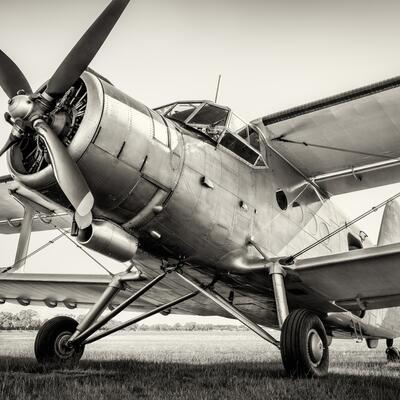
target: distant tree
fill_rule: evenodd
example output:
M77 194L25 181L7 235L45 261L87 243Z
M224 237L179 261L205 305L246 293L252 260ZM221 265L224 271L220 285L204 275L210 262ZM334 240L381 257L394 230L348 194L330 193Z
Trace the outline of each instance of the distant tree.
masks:
M161 332L170 331L212 331L216 330L241 331L248 329L241 325L223 324L212 324L208 323L204 324L195 322L187 322L183 324L179 323L172 324L162 323L148 325L146 324L134 324L124 328L124 331L157 331ZM25 330L37 330L46 320L40 320L38 312L30 309L25 309L15 314L8 312L0 312L0 330L10 330L14 329ZM116 320L112 320L100 329L107 330L121 324L121 321ZM85 316L85 314L77 315L62 313L63 316L69 316L75 319L80 323Z
M14 328L19 329L26 330L31 329L35 329L40 322L39 319L39 313L36 311L29 309L27 310L22 310L15 315L14 316Z
M14 321L14 314L10 312L0 312L0 329L2 330L6 330L13 329Z
M173 326L173 330L179 331L182 330L182 325L178 322L179 323L175 323Z
M186 322L183 327L183 330L188 331L192 331L197 330L196 327L196 322Z

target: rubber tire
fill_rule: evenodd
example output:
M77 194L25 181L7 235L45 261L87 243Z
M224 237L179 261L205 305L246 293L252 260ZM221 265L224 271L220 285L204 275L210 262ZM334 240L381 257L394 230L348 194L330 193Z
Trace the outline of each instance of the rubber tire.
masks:
M322 377L327 375L329 366L329 352L327 336L325 329L319 317L311 311L302 309L292 311L284 322L281 332L281 338L280 345L282 361L286 371L291 377ZM323 353L320 362L316 366L312 361L308 349L308 333L313 328L319 335L323 345Z
M400 352L398 348L394 347L388 347L386 350L387 361L390 362L400 362Z
M71 336L75 332L78 322L70 317L62 316L57 316L45 322L38 331L35 341L34 350L38 363L48 368L73 368L77 366L84 352L84 346L81 346L72 350L70 355L63 358L58 355L56 349L56 345L57 337L64 332L68 332Z

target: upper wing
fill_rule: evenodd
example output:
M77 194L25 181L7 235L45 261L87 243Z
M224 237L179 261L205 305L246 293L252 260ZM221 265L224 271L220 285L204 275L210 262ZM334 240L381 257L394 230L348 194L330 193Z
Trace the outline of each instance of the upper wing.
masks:
M9 176L0 177L0 233L7 234L18 233L20 228L24 213L24 208L15 198L19 198L29 202L36 212L33 222L32 231L40 231L54 229L54 225L65 228L70 227L71 223L71 218L68 212L57 205L46 200L38 194L15 181Z
M325 191L334 195L394 183L400 181L400 76L385 81L264 117L254 121L264 132L272 148L307 177L314 181Z
M371 309L400 306L400 243L374 247L326 256L299 260L291 270L300 280L304 284L335 304L350 310Z

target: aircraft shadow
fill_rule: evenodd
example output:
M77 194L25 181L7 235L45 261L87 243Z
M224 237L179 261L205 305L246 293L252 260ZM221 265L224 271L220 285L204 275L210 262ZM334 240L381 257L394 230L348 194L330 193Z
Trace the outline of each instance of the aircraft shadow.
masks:
M126 359L122 360L98 360L86 359L82 360L77 368L69 369L60 369L51 371L42 366L38 365L35 359L30 357L22 357L2 356L0 359L0 373L11 372L37 374L50 373L50 372L67 375L94 375L98 374L111 376L115 374L122 375L128 375L133 372L137 373L143 371L150 374L153 370L158 372L162 369L168 369L170 374L177 374L190 375L203 374L205 370L211 371L219 371L224 370L242 376L249 376L254 379L273 378L293 379L285 373L280 362L276 361L268 362L237 362L203 363L199 364L193 363L171 362L162 361L158 362L150 361L142 361ZM329 376L346 377L356 378L360 375L354 373L355 370L359 370L361 365L366 375L368 368L375 368L379 367L380 370L386 369L387 371L394 372L397 376L392 378L400 381L400 363L374 362L367 362L363 363L350 361L340 361L332 364ZM374 374L373 378L376 379L380 377ZM383 379L389 379L385 375Z
M308 399L319 400L323 398L373 399L398 400L400 392L400 364L345 362L333 363L330 374L323 379L294 379L286 375L280 362L230 362L195 364L179 362L124 360L109 360L83 359L78 368L71 369L47 370L37 364L35 359L27 357L1 357L0 362L0 382L3 380L6 393L18 391L21 386L22 393L33 386L38 393L43 394L43 390L57 390L62 398L70 392L72 380L78 397L82 391L93 391L92 399L99 399L96 390L108 391L110 398L125 398L129 395L138 398L160 399L169 398L185 399L192 398L186 393L197 393L200 399L264 399L267 389L277 399ZM150 391L152 396L146 397Z

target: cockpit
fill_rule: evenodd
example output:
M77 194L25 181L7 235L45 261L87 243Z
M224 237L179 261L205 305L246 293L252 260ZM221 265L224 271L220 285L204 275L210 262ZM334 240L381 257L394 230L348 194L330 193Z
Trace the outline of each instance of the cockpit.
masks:
M155 109L158 113L167 118L184 124L203 134L217 145L221 145L252 166L256 168L265 168L266 164L262 155L260 133L256 127L249 124L232 112L230 108L218 105L210 101L190 101L188 102L175 102Z

